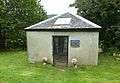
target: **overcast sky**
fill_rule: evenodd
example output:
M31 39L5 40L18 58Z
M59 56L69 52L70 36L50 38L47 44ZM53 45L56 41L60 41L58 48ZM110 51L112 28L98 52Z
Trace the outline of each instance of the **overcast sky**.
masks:
M48 15L51 14L61 14L67 12L71 12L76 14L76 9L74 8L69 7L70 4L74 3L75 0L41 0L41 4L42 4L44 9L46 10Z

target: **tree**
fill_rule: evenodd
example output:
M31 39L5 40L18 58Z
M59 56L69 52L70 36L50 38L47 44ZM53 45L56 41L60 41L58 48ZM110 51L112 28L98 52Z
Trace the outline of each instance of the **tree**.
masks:
M102 26L102 29L100 33L100 42L103 42L100 44L104 45L101 47L104 48L104 49L110 47L115 46L115 44L116 40L114 40L116 36L115 35L115 31L113 29L116 27L112 28L114 27L111 28L111 26L117 26L117 29L120 21L120 0L76 0L75 3L70 5L70 6L74 6L74 7L78 8L77 14L80 15L81 15L86 18L92 21L101 26ZM119 31L120 31L120 30L116 29ZM120 44L119 45L120 47Z
M3 40L5 40L1 43L4 43L4 47L7 46L7 48L12 48L25 47L26 45L24 28L34 24L43 20L47 18L46 12L43 9L39 2L41 1L33 0L0 0L0 31L1 37L0 41Z

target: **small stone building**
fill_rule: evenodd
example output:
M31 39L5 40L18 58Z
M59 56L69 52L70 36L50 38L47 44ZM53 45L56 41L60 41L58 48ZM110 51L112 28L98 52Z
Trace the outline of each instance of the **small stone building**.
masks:
M27 36L27 48L29 57L29 61L33 63L36 62L42 62L43 57L45 57L47 58L49 63L56 65L72 65L71 60L73 59L77 59L78 63L76 64L81 65L97 65L98 59L98 51L99 35L99 31L101 27L94 23L80 16L72 14L73 13L64 13L64 14L56 16L53 17L41 22L26 28L25 28Z

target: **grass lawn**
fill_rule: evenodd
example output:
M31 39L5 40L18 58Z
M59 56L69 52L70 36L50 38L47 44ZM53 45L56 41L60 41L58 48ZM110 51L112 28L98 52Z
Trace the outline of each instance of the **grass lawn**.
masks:
M99 62L98 66L81 66L77 69L71 68L62 69L54 67L50 65L46 65L44 66L41 64L32 64L28 63L27 59L27 55L26 52L22 51L16 51L12 52L0 52L0 83L120 83L120 61L115 60L112 56L103 56L103 54L102 53L99 57Z

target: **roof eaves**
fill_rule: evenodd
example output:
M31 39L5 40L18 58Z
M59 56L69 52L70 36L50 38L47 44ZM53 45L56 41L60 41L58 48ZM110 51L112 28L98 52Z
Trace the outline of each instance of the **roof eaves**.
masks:
M77 28L55 28L57 29L53 28L49 28L48 30L48 28L42 29L44 28L39 29L41 28L35 29L26 29L26 31L59 31L57 32L66 31L64 32L68 31L67 32L71 31L75 31L79 32L79 31L92 32L99 32L100 30L100 28L79 28L75 27Z
M35 28L29 28L32 30L38 30L42 29L46 30L47 28L47 30L52 29L99 29L101 28L91 27L68 27L60 26L58 27L50 27L44 28L46 27L37 28L33 29ZM30 29L25 29L28 30Z

